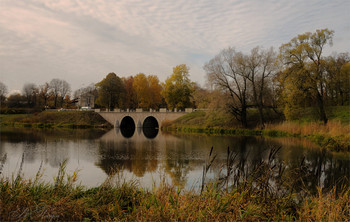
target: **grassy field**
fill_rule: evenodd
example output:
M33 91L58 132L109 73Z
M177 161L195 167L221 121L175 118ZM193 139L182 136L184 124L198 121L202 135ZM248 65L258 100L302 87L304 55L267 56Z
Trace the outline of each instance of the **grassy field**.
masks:
M4 126L25 127L50 128L89 128L108 127L112 126L104 120L101 116L94 112L74 111L45 111L41 112L32 114L10 114L6 115L4 114L0 115L0 124Z
M312 221L345 221L350 219L350 191L348 187L344 187L339 190L333 188L326 190L319 188L317 192L312 194L305 191L301 192L294 189L293 184L280 180L273 187L269 182L275 168L273 162L261 164L256 171L247 177L241 177L237 174L232 176L238 179L234 186L227 188L220 187L220 181L206 183L201 192L183 190L167 184L164 182L151 190L144 190L135 182L126 182L121 178L110 177L102 185L92 188L86 188L75 184L77 180L77 174L65 175L65 166L63 162L53 183L43 183L40 179L41 171L39 170L36 178L25 180L19 174L11 179L5 178L0 178L0 221L30 221L34 220L57 221L88 221L92 220L142 221L234 221L238 220L249 221L284 221L289 220ZM294 178L290 181L299 182L297 174L293 174Z

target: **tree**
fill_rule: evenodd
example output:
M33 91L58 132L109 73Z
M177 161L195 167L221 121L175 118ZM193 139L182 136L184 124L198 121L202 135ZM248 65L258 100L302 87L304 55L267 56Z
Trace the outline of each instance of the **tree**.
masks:
M149 108L150 104L152 99L149 91L149 87L146 75L142 73L139 73L134 77L133 88L135 92L136 95L137 107L142 108Z
M267 89L267 80L274 76L276 72L276 68L275 63L276 59L276 55L272 47L268 50L263 50L259 47L256 47L251 50L251 54L247 56L244 60L245 63L249 72L247 76L251 84L252 91L254 103L258 108L259 114L260 123L261 127L265 127L264 126L265 121L263 112L264 106L264 97L266 93Z
M177 108L179 109L183 109L191 106L191 98L193 90L193 84L189 78L189 69L184 63L173 68L173 73L170 77L166 79L165 83L163 85L163 89L162 93L164 97L169 109Z
M7 104L9 108L19 108L25 106L23 105L24 103L25 105L26 99L18 93L17 94L13 94L9 96L7 100Z
M162 101L161 94L162 87L160 85L158 77L153 75L146 76L145 74L141 73L139 73L134 77L133 86L134 91L136 96L137 106L141 108L151 108L155 109L158 108Z
M135 90L133 86L134 82L134 77L130 76L130 77L121 79L123 80L123 82L125 90L124 100L123 104L124 108L135 109L138 107L137 97L136 94Z
M39 86L39 97L42 101L42 103L40 104L44 105L45 109L47 107L49 98L50 98L50 87L49 83L45 82L47 83L43 83L45 84Z
M79 88L79 89L75 91L73 96L75 97L73 98L77 98L79 97L83 94L88 93L93 94L97 99L98 93L96 87L94 83L91 84L86 87Z
M71 93L71 88L69 84L69 83L64 80L61 80L60 82L59 95L60 93L61 103L61 107L63 107L64 100L66 96L69 96L70 91Z
M58 102L60 102L60 106L63 106L63 103L65 96L69 94L71 90L69 83L64 80L58 79L52 79L50 82L50 90L54 97L54 106L56 107L58 106Z
M6 96L6 95L8 92L7 87L4 83L0 82L0 105L1 105L5 102Z
M154 109L159 108L159 107L162 102L162 98L161 94L162 90L162 87L157 76L153 75L149 75L147 78L148 85L149 89L149 94L151 99L150 101L149 108L153 108Z
M121 96L124 91L124 88L122 80L114 73L109 73L103 80L96 84L96 85L98 92L98 97L96 101L96 104L106 107L110 110L112 110L116 107L120 106L121 104L122 98Z
M350 89L350 58L349 53L343 53L339 54L335 54L324 59L324 67L327 77L327 85L326 94L330 101L331 105L344 105L346 101L349 101Z
M295 94L308 93L316 100L319 112L319 118L326 124L328 120L325 111L325 100L324 102L325 94L326 76L322 68L322 56L324 47L327 43L332 44L333 31L326 29L318 30L314 33L309 32L299 35L291 40L289 43L283 44L280 48L280 58L285 68L281 74L284 75L280 77L281 83L291 86L293 80L301 80L304 82L297 87L290 87L286 90L298 90L301 92Z
M250 76L250 72L245 62L245 56L240 52L236 52L233 48L229 47L229 48L223 50L216 56L203 66L205 71L206 71L208 80L217 87L224 92L229 94L231 99L227 104L231 113L233 114L237 121L240 121L243 127L247 127L247 110L249 106L248 93L248 84Z
M50 90L54 97L54 106L56 109L58 101L58 100L61 84L61 80L59 79L52 79L50 82Z
M26 99L27 106L32 107L34 107L36 104L38 92L38 89L34 83L26 83L23 87L23 95Z

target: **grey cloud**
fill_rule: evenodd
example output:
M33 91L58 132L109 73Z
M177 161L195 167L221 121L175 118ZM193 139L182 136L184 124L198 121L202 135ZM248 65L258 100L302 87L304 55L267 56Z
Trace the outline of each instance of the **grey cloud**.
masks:
M312 1L298 0L290 1L272 0L268 1L250 0L246 1L240 0L205 0L201 1L189 0L156 0L150 1L136 0L106 1L102 0L90 1L43 1L37 0L19 1L3 0L0 11L12 11L3 15L0 24L0 50L1 80L6 78L10 88L21 88L24 82L11 80L15 77L24 80L31 79L39 84L52 78L63 78L72 84L73 88L81 87L82 78L85 84L99 81L109 72L113 71L121 75L131 75L141 72L158 75L162 81L172 72L172 67L178 64L185 63L191 66L191 75L194 80L204 84L203 64L225 47L232 46L239 50L248 51L257 45L278 47L297 35L307 31L313 31L318 28L329 28L335 30L335 44L333 49L350 50L347 40L350 36L350 28L344 28L349 18L350 1L342 0L326 1L328 0Z

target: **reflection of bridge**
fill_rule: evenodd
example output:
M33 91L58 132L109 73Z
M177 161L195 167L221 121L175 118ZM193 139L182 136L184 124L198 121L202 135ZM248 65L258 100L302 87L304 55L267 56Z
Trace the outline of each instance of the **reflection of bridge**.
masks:
M192 112L192 109L188 109L184 112L159 111L141 111L137 110L136 112L127 112L121 111L97 112L106 120L115 127L138 127L136 128L145 127L157 127L161 128L163 123L167 121L172 121L184 115L189 112Z

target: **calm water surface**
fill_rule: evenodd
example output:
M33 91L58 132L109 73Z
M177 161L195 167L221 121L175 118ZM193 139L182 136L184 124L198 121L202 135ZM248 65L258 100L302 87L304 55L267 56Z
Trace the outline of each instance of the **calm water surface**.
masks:
M208 178L216 178L222 173L227 159L227 146L231 149L243 170L249 171L256 164L267 159L272 148L282 147L276 155L276 161L285 165L287 171L299 167L302 163L308 175L306 185L312 189L318 186L331 186L340 181L347 184L350 172L350 155L336 155L323 151L311 143L300 139L287 138L277 139L254 137L192 135L173 135L155 131L147 131L139 129L132 133L121 132L118 128L108 132L99 130L50 130L1 128L0 157L0 167L1 177L9 177L16 176L20 170L21 162L23 166L20 173L26 178L34 178L40 167L44 170L42 180L53 182L61 163L66 160L67 164L66 170L69 175L78 169L79 182L83 185L90 187L102 184L108 176L117 175L126 180L136 180L143 188L151 188L162 180L166 180L169 183L189 189L200 187L203 167L208 159L210 148L214 146L213 153L218 156L208 173Z

